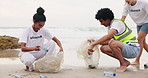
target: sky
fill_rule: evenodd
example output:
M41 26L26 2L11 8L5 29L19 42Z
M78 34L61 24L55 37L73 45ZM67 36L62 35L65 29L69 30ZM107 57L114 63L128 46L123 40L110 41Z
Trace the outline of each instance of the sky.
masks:
M121 18L123 6L124 6L124 0L1 0L0 5L0 27L27 27L32 25L33 24L32 19L33 15L35 14L38 7L40 7L44 8L45 12L45 17L46 15L47 20L45 25L48 27L93 27L98 25L100 23L95 19L95 15L98 10L102 8L109 8L114 12L115 16L115 18ZM131 18L126 18L129 19Z

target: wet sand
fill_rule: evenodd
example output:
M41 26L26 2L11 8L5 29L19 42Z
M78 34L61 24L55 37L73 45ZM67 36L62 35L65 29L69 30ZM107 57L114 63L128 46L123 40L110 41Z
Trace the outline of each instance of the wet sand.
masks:
M10 55L13 55L9 53L8 55L6 52L6 57L0 58L0 74L1 78L14 78L15 75L20 75L24 78L39 78L40 75L44 75L49 77L47 78L106 78L103 76L103 72L105 71L110 72L114 72L118 75L113 78L115 78L148 78L147 72L148 74L148 69L144 69L143 65L146 63L148 63L148 58L147 60L148 54L144 50L141 60L140 69L138 69L132 66L129 66L125 72L121 73L119 73L115 72L116 68L119 66L119 62L116 60L107 56L106 55L101 53L101 55L98 68L94 69L88 69L83 60L77 58L76 52L74 51L66 50L65 53L64 62L61 68L60 72L56 73L41 73L34 71L35 72L30 72L23 70L25 69L25 65L22 64L18 57L10 57ZM17 53L18 55L18 50L9 50L9 52L13 52L15 56ZM131 63L134 59L128 59ZM9 55L9 59L8 57Z

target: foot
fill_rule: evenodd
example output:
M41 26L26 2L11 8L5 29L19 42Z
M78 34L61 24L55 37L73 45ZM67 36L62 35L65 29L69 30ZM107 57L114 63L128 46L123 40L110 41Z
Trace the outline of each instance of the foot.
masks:
M27 65L25 71L29 71L29 67Z
M125 60L126 66L127 68L130 64L131 63L127 60Z
M130 62L129 61L124 59L126 66L127 68L130 64ZM117 69L120 68L119 66ZM120 65L121 65L121 64L120 63Z
M135 61L130 64L132 65L137 65L141 64L137 61Z
M25 71L30 71L30 72L34 71L33 67L29 67L27 65Z
M138 64L133 64L135 65L132 64L131 66L136 69L139 70L140 69L140 65Z
M127 68L127 66L121 66L115 71L118 72L125 72Z
M130 62L128 60L124 59L125 65L123 67L122 65L115 71L118 72L125 72L127 68L130 64Z

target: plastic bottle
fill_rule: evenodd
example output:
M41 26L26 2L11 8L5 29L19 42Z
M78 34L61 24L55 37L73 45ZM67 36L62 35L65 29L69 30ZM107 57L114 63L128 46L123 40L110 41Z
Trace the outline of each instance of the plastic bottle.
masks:
M42 51L48 52L48 50L42 47L40 47L38 48Z
M15 75L15 78L21 78L23 77L19 75Z
M109 72L104 72L104 76L107 77L111 78L117 75L115 74L117 73Z
M95 67L93 64L93 59L92 55L93 57L93 52L92 51L88 51L88 59L87 63L88 61L88 66L90 69L94 69Z
M40 78L49 78L46 76L40 75Z
M143 65L145 66L144 67L145 69L148 68L148 63Z
M89 51L88 54L88 59L92 59L93 52L91 51Z

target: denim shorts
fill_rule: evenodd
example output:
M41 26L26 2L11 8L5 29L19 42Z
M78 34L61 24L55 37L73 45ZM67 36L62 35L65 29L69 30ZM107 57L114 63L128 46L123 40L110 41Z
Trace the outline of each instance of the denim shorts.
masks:
M125 43L122 44L124 45L122 49L122 53L123 57L128 58L133 58L137 57L140 53L140 47L139 46L135 46Z
M137 27L137 34L139 31L143 31L147 33L148 33L148 23L144 23L144 24L140 26L138 24Z

